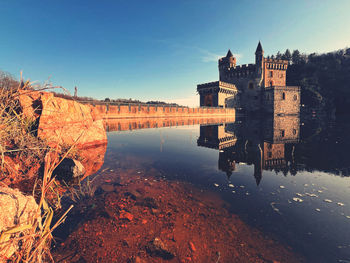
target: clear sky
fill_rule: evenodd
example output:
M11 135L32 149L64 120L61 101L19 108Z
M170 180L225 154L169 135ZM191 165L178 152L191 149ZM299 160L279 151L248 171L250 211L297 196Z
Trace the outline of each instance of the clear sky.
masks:
M101 99L130 98L144 100L155 100L172 101L187 105L198 105L198 98L196 94L196 84L205 82L218 80L217 58L224 56L229 48L238 58L238 64L254 63L254 51L260 39L266 55L281 51L297 49L307 53L332 51L350 46L350 0L295 0L291 1L235 0L220 1L206 0L142 0L138 1L126 0L86 0L82 1L62 0L57 1L37 0L18 1L14 0L2 0L0 4L0 69L11 73L18 78L21 69L25 78L35 81L43 82L49 79L55 85L62 86L73 93L74 86L78 86L78 95Z

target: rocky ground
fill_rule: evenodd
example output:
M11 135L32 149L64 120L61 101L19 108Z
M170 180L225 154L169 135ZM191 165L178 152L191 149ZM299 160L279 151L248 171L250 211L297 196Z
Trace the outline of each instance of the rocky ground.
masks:
M97 182L99 186L93 197L82 199L77 204L64 225L55 232L57 242L53 254L56 262L303 262L303 259L297 256L289 249L242 222L240 218L228 212L227 205L216 194L202 191L187 183L171 182L150 176L140 176L137 171L129 170L127 174L115 176L115 172L105 176Z

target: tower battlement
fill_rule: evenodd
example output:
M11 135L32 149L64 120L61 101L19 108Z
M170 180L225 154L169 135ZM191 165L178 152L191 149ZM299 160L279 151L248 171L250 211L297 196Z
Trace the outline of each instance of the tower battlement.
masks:
M265 64L267 69L287 70L288 65L288 61L286 60L275 59L265 58L264 60L264 64Z

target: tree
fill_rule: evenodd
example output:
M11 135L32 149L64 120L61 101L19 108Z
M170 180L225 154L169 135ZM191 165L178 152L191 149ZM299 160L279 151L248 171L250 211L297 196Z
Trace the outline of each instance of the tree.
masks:
M282 55L279 50L276 55L276 59L282 59Z
M291 53L289 49L286 49L285 53L282 55L282 59L290 61L292 57Z
M109 98L105 98L104 102L105 101L106 102L110 102L110 99Z
M299 51L300 50L294 50L292 54L292 63L295 64L300 64L301 62L301 55Z

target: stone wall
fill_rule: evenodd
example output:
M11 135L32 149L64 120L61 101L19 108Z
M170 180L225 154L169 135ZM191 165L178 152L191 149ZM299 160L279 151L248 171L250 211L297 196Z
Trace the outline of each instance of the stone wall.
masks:
M274 114L283 114L287 115L298 114L300 113L300 89L297 87L294 88L290 87L284 87L280 89L275 87L274 91Z
M235 109L221 108L191 108L183 107L169 106L139 105L116 105L104 104L102 105L98 105L92 106L96 112L98 112L99 116L105 119L122 118L142 118L165 117L192 117L215 116L226 116L235 117Z

